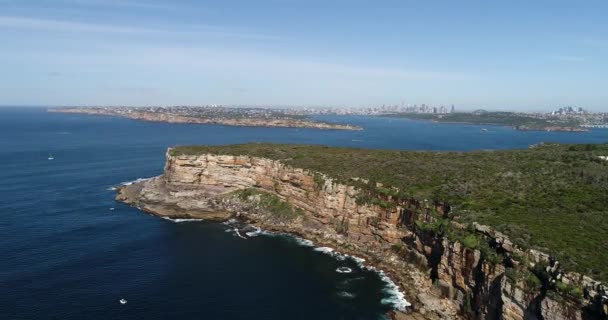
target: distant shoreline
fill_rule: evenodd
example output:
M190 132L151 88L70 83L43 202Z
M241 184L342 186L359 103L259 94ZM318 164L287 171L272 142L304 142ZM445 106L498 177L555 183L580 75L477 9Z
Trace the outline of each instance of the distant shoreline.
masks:
M217 117L205 117L189 116L165 112L140 111L135 108L99 108L72 107L68 108L47 108L47 112L98 115L102 115L120 117L143 121L171 123L198 124L217 124L231 126L264 127L293 128L305 128L327 130L362 130L362 128L357 126L345 124L336 124L303 119L294 119L285 117L265 118L248 118L244 117L240 118L233 117L219 113Z
M447 120L437 116L423 116L416 114L389 114L380 116L389 119L403 119L427 121L435 123L446 124L455 124L486 125L508 127L518 131L534 131L557 132L589 132L591 129L581 126L565 126L546 124L548 125L529 125L523 124L519 125L515 124L501 123L479 120L466 120L460 121L452 119Z

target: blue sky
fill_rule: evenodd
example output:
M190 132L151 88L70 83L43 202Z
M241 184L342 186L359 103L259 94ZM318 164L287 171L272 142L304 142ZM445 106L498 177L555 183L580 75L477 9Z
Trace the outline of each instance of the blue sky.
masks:
M402 103L455 104L463 109L476 108L526 110L550 110L557 106L574 105L598 111L608 111L608 42L607 1L537 1L279 0L155 1L133 0L0 0L0 105L189 105L212 104L353 106Z

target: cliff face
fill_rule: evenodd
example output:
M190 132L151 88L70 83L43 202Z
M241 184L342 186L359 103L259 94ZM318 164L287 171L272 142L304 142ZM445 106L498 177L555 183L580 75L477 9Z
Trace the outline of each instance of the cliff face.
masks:
M372 263L388 272L403 288L414 309L429 318L522 319L605 319L608 307L605 287L589 278L573 273L565 273L560 270L559 264L548 256L533 250L524 251L514 247L507 237L485 226L475 225L472 232L486 243L498 259L489 259L489 253L420 226L435 222L438 218L429 213L437 212L447 217L450 211L448 205L413 200L400 202L389 208L357 202L359 192L355 187L337 183L322 175L286 166L280 162L262 158L220 155L172 156L168 154L164 175L120 189L117 198L154 214L175 217L198 217L224 219L234 215L268 229L290 232L365 258ZM303 210L303 216L290 222L269 220L250 212L241 212L222 196L236 189L255 188L269 192ZM539 284L531 284L527 277L515 275L512 271L523 265L535 266L544 277ZM557 281L582 289L582 296L555 294L547 289ZM389 196L382 201L392 201Z

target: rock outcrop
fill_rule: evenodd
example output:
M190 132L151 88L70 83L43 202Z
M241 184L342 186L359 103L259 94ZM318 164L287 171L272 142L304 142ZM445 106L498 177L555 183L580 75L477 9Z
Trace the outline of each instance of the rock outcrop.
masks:
M216 155L186 155L172 156L168 152L164 175L120 188L117 199L157 215L173 217L200 217L220 220L235 216L268 229L293 233L339 250L366 258L369 262L386 271L404 290L416 317L451 319L461 318L482 319L605 319L608 307L606 287L600 283L582 275L562 271L557 261L539 251L519 249L504 235L486 226L476 224L468 228L450 220L451 208L448 204L414 200L394 202L388 195L380 200L394 204L386 206L358 201L360 192L356 187L338 183L325 175L287 166L279 161L246 156ZM303 215L292 221L277 221L236 206L226 195L234 190L253 188L271 193L301 210ZM482 243L478 246L441 231L447 226L441 221L446 221L450 229Z

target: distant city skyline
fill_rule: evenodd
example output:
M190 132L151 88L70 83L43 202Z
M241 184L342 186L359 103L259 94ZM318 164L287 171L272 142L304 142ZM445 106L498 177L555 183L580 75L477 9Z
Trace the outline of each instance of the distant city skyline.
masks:
M0 0L0 105L42 105L47 106L98 105L226 105L351 107L410 104L456 107L457 111L478 109L549 112L560 107L573 106L596 112L608 112L608 93L605 86L608 69L608 25L604 21L608 6L605 1L574 2L570 1L450 2L426 1L301 0L224 1L52 0Z

